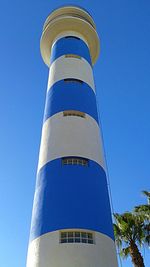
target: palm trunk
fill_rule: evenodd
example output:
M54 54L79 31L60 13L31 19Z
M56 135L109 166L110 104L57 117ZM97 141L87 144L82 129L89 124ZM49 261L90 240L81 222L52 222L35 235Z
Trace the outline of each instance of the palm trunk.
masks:
M145 267L144 263L143 258L137 246L133 240L130 242L130 254L132 261L132 262L134 266L135 267Z

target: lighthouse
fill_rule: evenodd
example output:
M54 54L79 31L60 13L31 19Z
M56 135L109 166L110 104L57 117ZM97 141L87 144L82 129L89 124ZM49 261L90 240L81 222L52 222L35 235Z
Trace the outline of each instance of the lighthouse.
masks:
M88 12L80 7L72 6L65 6L53 11L48 17L45 22L41 38L40 46L42 58L49 69L49 73L40 149L32 217L30 237L27 260L27 267L118 267L117 263L108 191L101 133L101 127L98 117L96 99L96 92L93 75L93 66L97 59L99 54L100 46L95 24L92 18Z

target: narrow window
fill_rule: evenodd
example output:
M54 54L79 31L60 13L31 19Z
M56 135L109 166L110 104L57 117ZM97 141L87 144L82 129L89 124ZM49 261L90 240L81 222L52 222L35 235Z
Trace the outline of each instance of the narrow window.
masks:
M77 111L73 110L66 110L68 111L63 111L63 116L79 116L77 117L85 118L86 116L84 112Z
M66 40L68 38L73 38L79 40L80 40L80 38L75 36L65 36Z
M82 80L73 78L67 78L63 80L66 82L74 82L81 83L82 85L83 81Z
M81 56L80 56L73 54L66 54L65 57L68 58L74 58L81 59Z
M77 165L86 166L87 168L89 161L88 163L88 159L77 157L64 157L66 158L62 158L62 165Z
M66 232L62 231L64 232L60 232L60 243L81 243L94 244L94 238L93 233L89 232L72 231Z

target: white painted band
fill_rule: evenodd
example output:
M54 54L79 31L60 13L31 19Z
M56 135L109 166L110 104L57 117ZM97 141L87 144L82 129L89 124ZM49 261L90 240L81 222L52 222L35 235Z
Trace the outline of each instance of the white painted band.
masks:
M41 236L30 243L28 251L27 263L27 267L72 267L70 266L77 267L118 267L114 241L107 236L98 232L94 232L95 238L95 244L73 243L68 243L63 244L59 243L59 231L54 231ZM74 230L76 229L71 229Z
M41 144L39 158L38 170L48 162L55 159L67 156L74 156L87 158L97 162L99 164L105 169L102 143L99 126L95 120L90 116L86 114L85 118L74 116L63 116L63 112L59 112L61 113L57 113L46 120L43 126L42 133Z
M64 56L62 56L58 58L51 64L49 72L48 87L47 89L50 89L53 84L60 80L62 80L68 78L72 78L81 80L88 84L95 92L94 80L93 77L93 72L92 68L88 62L83 58L80 59L76 58L67 58Z

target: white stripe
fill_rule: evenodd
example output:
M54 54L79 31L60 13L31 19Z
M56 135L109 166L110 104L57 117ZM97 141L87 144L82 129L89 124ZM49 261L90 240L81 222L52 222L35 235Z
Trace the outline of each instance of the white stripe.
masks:
M104 162L102 144L99 127L96 121L90 116L86 114L86 117L84 118L73 116L63 117L63 111L52 116L46 120L43 126L42 133L40 152L39 159L38 170L48 162L55 159L67 156L75 156L84 157L95 161L99 164L104 168Z
M74 243L64 244L59 244L59 231L55 231L41 236L30 243L28 251L27 267L72 267L70 266L77 267L118 267L117 261L114 241L107 236L97 232L95 232L95 244Z
M66 78L72 78L79 79L85 82L95 91L94 81L93 76L93 72L92 68L88 62L83 58L79 59L75 58L67 58L64 56L62 56L60 57L54 61L50 67L48 83L48 89L50 89L53 84L60 80L62 80Z

